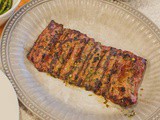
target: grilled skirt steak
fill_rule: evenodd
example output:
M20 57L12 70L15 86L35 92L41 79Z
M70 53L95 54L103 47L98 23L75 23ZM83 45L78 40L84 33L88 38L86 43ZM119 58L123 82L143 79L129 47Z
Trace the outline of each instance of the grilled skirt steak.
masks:
M86 90L93 91L95 94L103 96L106 100L110 100L114 103L124 107L130 106L137 103L138 95L138 89L143 78L144 73L146 68L146 60L128 51L123 51L119 49L114 48L105 46L84 34L79 32L79 31L63 28L63 25L57 23L52 20L45 30L42 32L33 46L27 56L28 60L30 60L38 70L42 72L46 72L50 74L54 77L61 79L65 82L81 87L84 87Z

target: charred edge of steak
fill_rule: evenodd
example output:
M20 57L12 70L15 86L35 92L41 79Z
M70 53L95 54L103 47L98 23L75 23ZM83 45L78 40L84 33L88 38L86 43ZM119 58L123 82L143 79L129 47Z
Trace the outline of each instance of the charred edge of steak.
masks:
M109 98L108 99L114 103L119 105L123 107L128 107L135 104L136 103L132 101L130 97L125 97L121 99L117 99L117 97L115 96L109 96Z
M54 21L51 21L49 25L47 27L38 38L34 44L34 45L30 51L27 55L27 57L30 61L34 63L34 65L38 70L43 72L44 71L45 73L45 69L43 65L45 64L44 61L44 57L45 59L46 55L48 55L51 48L54 42L55 45L55 41L57 41L59 36L62 34L63 26L63 25L55 23ZM47 43L48 44L44 44L46 45L44 46L40 44L42 41ZM37 56L39 59L39 60L36 58ZM46 39L43 38L46 37ZM47 32L47 36L46 34Z
M45 36L46 30L50 31L50 34L53 30L54 32L55 26L57 27L61 27L63 30L63 25L61 24L57 24L53 19L48 25L42 32L39 36L35 43L34 43L33 47L32 47L27 55L27 57L30 61L31 60L29 56L31 52L34 48L34 45L35 47L37 43L38 44L41 40L41 38L40 40L41 36ZM53 35L53 37L54 37L54 36Z
M30 53L32 50L33 50L35 45L39 42L40 42L41 39L39 38L44 34L45 34L46 29L47 30L52 26L53 27L55 23L53 20L48 24L48 25L42 32L38 37L36 41L35 43L34 41L34 44L27 55L28 58ZM29 57L28 59L30 59ZM63 25L62 24L62 26L63 26Z
M27 55L27 57L30 61L34 63L34 59L33 61L34 57L34 56L31 55L31 52L35 51L35 47L37 43L40 39L38 39L42 36L43 32L45 32L48 28L49 25L50 27L52 20L49 24L43 31L39 36L35 42L34 43Z
M52 51L52 49L56 47L55 46L59 41L58 40L62 34L63 33L58 34L60 35L54 36L54 38L52 38L51 42L49 44L49 51L48 49L49 52L48 53L44 53L42 57L42 59L40 63L41 63L41 68L43 72L47 72L48 70L46 66L48 59L53 57L52 54L53 56Z
M135 83L134 82L135 79L139 80L143 80L142 79L141 73L138 73L138 75L134 75L136 74L135 71L137 71L138 68L134 68L133 66L135 66L133 65L140 66L135 63L136 62L138 62L137 57L134 55L130 53L122 52L121 56L123 60L123 62L119 63L121 67L121 65L124 61L125 65L128 65L125 63L129 63L129 66L122 67L119 72L119 78L117 80L119 81L117 81L118 83L122 81L120 80L123 80L123 83L126 82L125 85L129 84L131 86L126 87L119 85L115 85L118 86L119 86L118 89L113 85L111 89L109 87L110 91L112 88L113 90L114 91L110 92L109 96L106 97L111 100L114 103L118 104L123 107L130 106L137 103L138 96L137 94L138 90L135 85L137 84ZM126 75L127 72L128 74L128 70L130 72L131 76ZM118 91L119 93L119 95L115 95L114 92L115 92ZM119 65L116 65L115 68L120 68L118 67ZM129 87L130 91L126 90L127 89L128 89ZM137 81L139 86L139 82L141 81ZM139 68L141 69L144 67ZM112 84L114 83L109 83ZM139 71L141 71L140 69ZM137 77L139 78L136 78Z

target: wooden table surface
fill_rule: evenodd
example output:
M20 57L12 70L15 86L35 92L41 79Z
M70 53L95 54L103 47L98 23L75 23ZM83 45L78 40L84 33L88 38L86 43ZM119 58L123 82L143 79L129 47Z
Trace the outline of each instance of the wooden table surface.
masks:
M22 6L31 0L21 0L21 1L17 9L17 10ZM1 26L0 27L0 36L1 36L3 29L5 25L5 24Z

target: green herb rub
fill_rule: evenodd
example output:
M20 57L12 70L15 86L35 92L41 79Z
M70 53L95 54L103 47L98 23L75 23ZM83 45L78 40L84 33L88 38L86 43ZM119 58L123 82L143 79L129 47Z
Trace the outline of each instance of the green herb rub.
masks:
M9 10L11 9L12 5L12 0L0 0L0 15L4 14L5 13Z

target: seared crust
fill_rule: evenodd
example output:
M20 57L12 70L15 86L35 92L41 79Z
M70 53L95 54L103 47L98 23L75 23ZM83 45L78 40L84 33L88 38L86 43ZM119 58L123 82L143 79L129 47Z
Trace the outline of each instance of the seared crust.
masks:
M33 62L34 66L40 71L46 71L45 68L44 66L43 68L43 63L45 64L46 60L45 62L45 58L49 53L51 48L54 47L55 43L59 40L59 38L62 33L63 29L63 25L59 24L58 24L52 20L45 30L44 30L38 38L34 45L30 51L27 56L28 59Z
M46 61L42 64L43 66L43 70L47 72L50 72L50 68L52 64L50 63L54 63L56 61L57 55L57 54L60 49L59 45L66 40L67 37L70 32L70 30L68 29L63 29L62 32L62 34L60 34L59 39L53 44L55 45L51 47L49 53L44 57L44 61Z
M95 43L95 45L93 49L87 58L87 59L84 64L82 69L81 70L78 75L79 76L77 80L76 79L77 83L77 86L85 86L85 81L86 83L89 79L91 75L89 74L93 74L93 72L98 63L98 60L97 60L94 62L93 62L96 57L98 57L99 59L100 55L101 47L100 43Z
M107 63L109 62L111 55L111 47L104 47L103 53L103 57L101 57L100 61L96 69L96 70L92 76L91 76L89 84L89 88L95 93L101 95L102 95L101 90L103 86L102 85L106 84L104 83L106 82L102 83L103 76L104 78L104 73L107 67Z
M60 70L60 76L59 78L61 79L68 80L68 73L72 70L74 66L76 61L79 59L79 54L80 56L81 52L83 52L84 47L88 42L89 40L87 36L83 34L79 34L77 38L76 36L73 40L72 38L72 43L74 46L74 47L71 54L66 60L66 62L65 62Z
M138 95L138 89L142 81L143 77L146 67L146 60L128 51L124 51L111 47L104 46L94 40L94 39L90 38L86 35L75 30L67 29L63 28L63 25L51 21L51 22L38 38L34 45L31 49L27 56L27 57L34 65L38 70L49 73L53 76L61 79L70 84L73 84L77 86L83 87L87 90L93 91L95 94L103 96L106 100L108 99L114 103L118 104L121 106L126 107L137 103Z
M55 77L59 77L61 68L66 62L70 57L75 46L75 44L73 44L74 39L79 36L79 32L70 30L68 30L68 32L67 36L63 37L62 35L60 38L62 42L59 42L58 46L57 44L57 48L54 53L54 57L50 65L50 67L49 71L51 74L52 75Z
M138 89L141 81L142 81L144 70L145 72L146 64L146 60L142 58L138 57L132 53L127 51L121 51L118 55L117 59L112 68L110 77L110 81L108 85L108 92L105 97L115 103L125 107L132 105L137 103L138 95Z
M85 46L83 47L81 52L78 56L77 60L75 61L74 65L70 71L71 72L69 72L65 75L66 79L70 84L74 84L79 86L80 82L78 82L79 78L80 77L78 77L83 68L91 53L94 48L95 44L94 40L93 39L89 39Z

